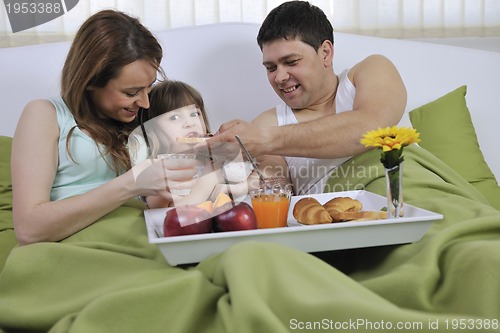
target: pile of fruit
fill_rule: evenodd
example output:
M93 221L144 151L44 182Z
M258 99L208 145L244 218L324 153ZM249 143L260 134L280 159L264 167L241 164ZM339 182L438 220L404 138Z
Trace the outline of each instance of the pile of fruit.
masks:
M257 229L256 218L252 207L246 203L242 202L235 204L228 195L222 193L217 196L216 201L206 201L197 205L187 205L167 210L163 226L165 237L174 236L199 234L215 232L221 232Z

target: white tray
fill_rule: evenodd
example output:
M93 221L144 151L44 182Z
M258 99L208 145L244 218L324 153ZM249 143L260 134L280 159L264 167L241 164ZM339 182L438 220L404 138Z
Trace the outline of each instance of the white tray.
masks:
M359 222L346 222L306 226L297 222L292 214L293 207L298 200L305 196L294 196L291 200L288 218L288 227L282 228L252 230L168 237L160 237L163 233L163 221L168 208L145 210L145 217L149 242L157 245L169 264L175 265L199 262L210 256L224 251L234 244L249 240L278 243L307 252L314 252L395 244L411 243L419 240L429 228L434 221L442 219L443 215L405 204L404 209L405 216L397 219L389 219ZM310 195L323 203L334 197L346 196L360 200L363 205L363 210L379 210L386 206L386 198L368 191L360 190Z

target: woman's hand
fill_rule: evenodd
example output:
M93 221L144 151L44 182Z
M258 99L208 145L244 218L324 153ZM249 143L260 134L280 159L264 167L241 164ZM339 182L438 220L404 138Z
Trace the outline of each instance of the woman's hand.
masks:
M153 195L159 195L163 197L170 197L169 191L173 190L179 190L191 188L194 183L193 178L198 174L197 161L193 159L177 159L173 160L167 159L154 159L152 160L147 160L134 167L130 171L133 175L138 195L148 196Z

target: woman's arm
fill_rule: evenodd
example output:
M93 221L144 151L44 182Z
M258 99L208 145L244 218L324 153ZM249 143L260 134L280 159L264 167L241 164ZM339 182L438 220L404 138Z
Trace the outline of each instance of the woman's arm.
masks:
M154 195L165 189L165 172L161 168L161 164L154 163L139 174L129 171L105 184L86 193L58 201L50 201L51 188L57 171L59 130L54 106L47 100L38 100L28 104L22 114L14 136L12 151L13 217L16 235L20 244L26 244L43 241L57 241L67 237L90 225L131 198L138 195ZM183 170L186 174L195 170Z

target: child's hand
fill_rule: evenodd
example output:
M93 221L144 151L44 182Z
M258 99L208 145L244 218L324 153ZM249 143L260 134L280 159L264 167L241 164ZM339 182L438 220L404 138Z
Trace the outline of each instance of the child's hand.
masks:
M131 171L134 178L134 182L138 195L148 196L149 195L159 195L161 191L170 191L170 189L180 189L192 187L193 178L197 175L198 171L196 167L197 163L196 160L182 159L175 160L159 159L147 160L134 167Z

